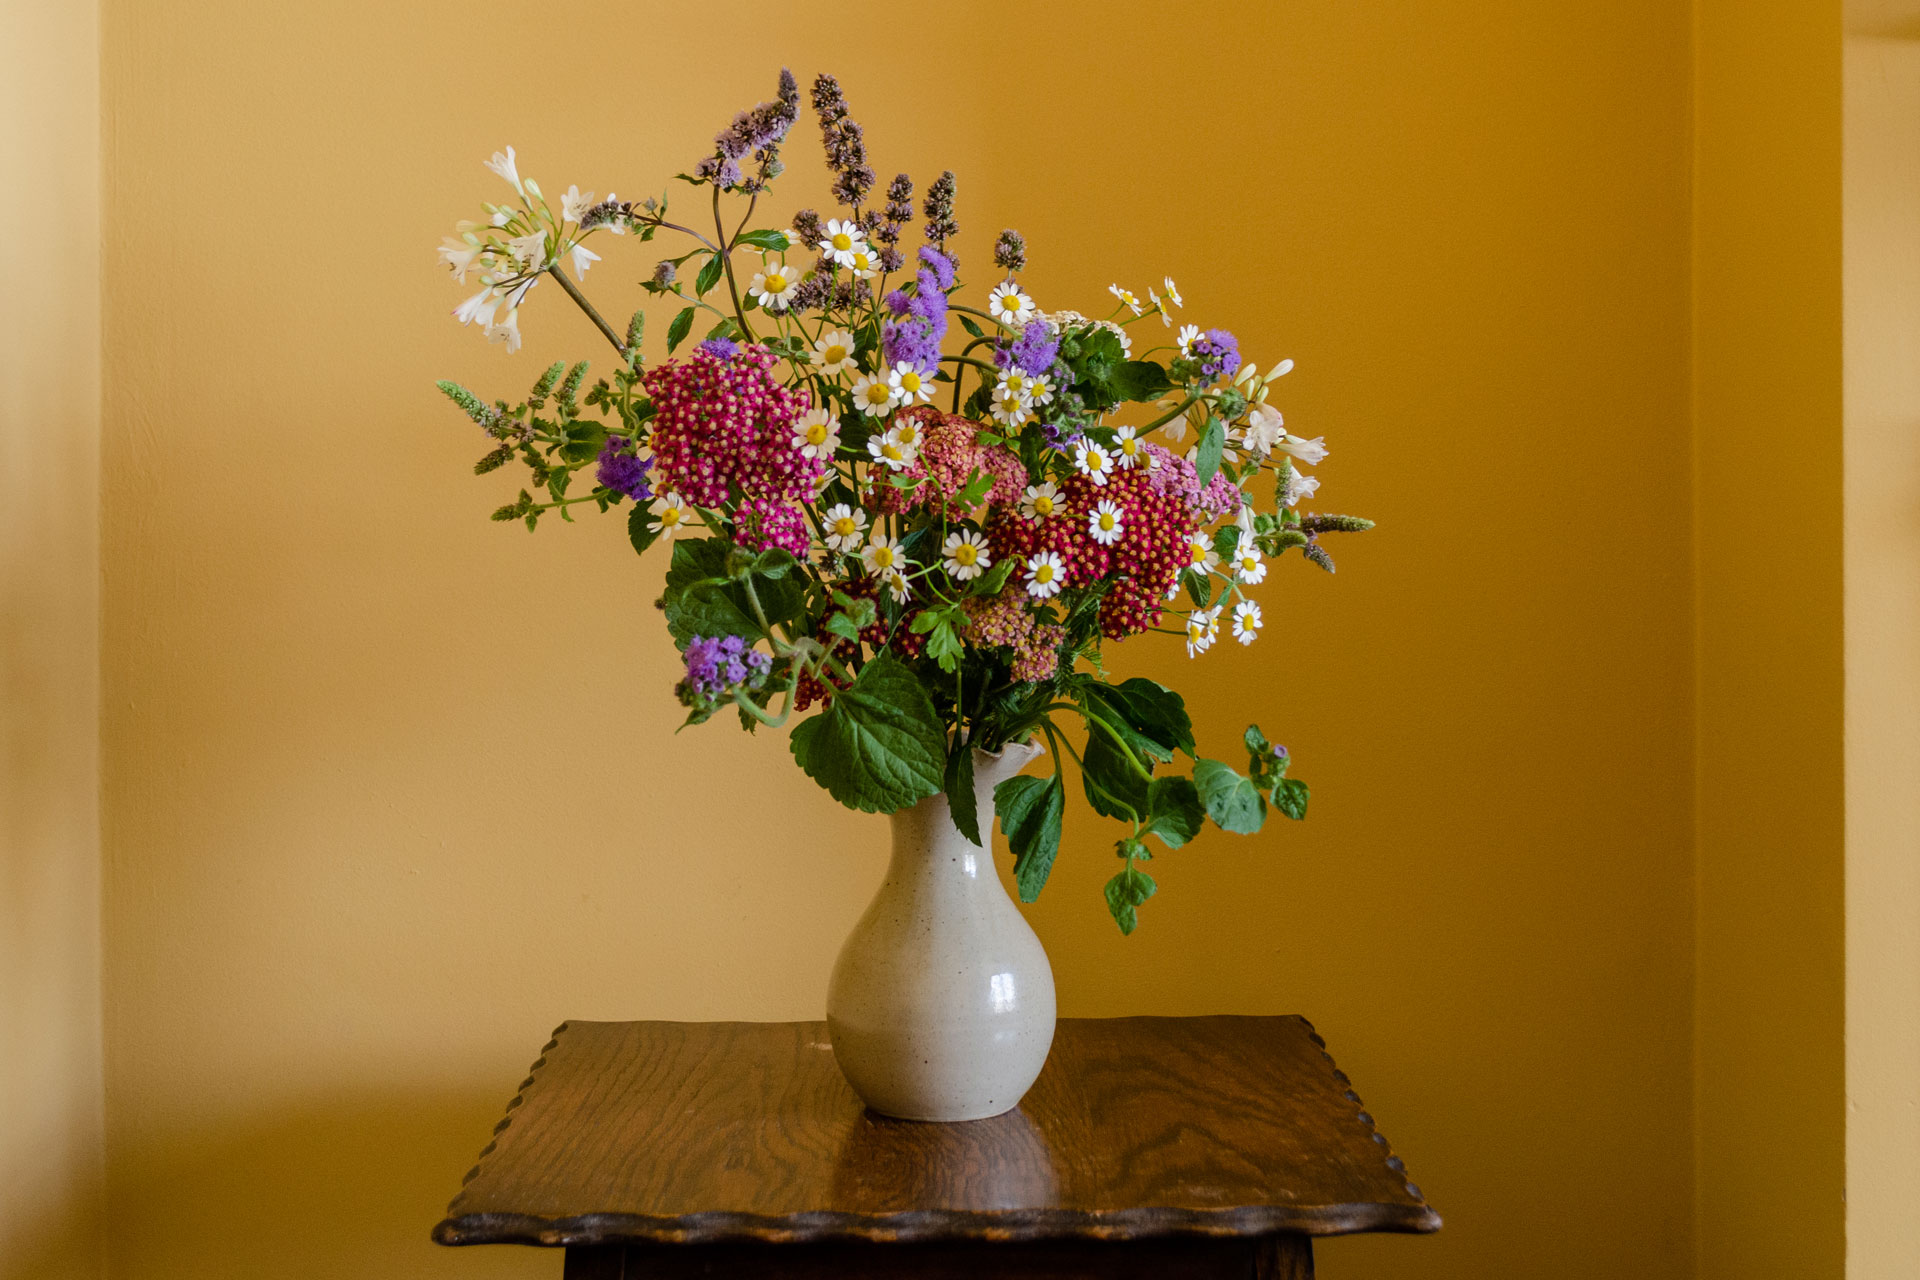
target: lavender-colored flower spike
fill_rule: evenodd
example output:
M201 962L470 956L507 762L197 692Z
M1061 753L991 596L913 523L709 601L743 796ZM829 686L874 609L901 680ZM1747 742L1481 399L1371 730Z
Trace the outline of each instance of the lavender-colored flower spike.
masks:
M947 249L947 242L958 235L959 229L953 215L956 186L956 179L953 171L945 171L929 188L923 207L926 220L923 233L928 241L945 255L950 264L957 268L958 262L957 256Z
M1024 238L1016 230L1009 228L1004 230L996 240L993 251L994 261L996 265L1010 272L1016 272L1024 269L1026 262L1026 249Z
M858 205L876 181L876 174L867 164L863 133L859 125L851 119L847 101L835 77L824 73L817 77L812 92L812 103L819 119L828 167L835 173L833 192L839 203L850 207Z
M799 107L798 84L790 71L783 68L776 99L739 114L730 126L716 137L714 153L700 162L693 175L727 190L751 194L760 191L783 170L778 157L779 145L797 119ZM739 162L751 155L758 164L752 178L745 176Z

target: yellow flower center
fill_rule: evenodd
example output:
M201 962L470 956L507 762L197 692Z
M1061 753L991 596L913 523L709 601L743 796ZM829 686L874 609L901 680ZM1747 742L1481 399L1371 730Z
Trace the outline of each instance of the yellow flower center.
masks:
M896 444L889 442L882 445L882 456L888 461L899 461L904 459L904 451Z
M808 426L805 432L805 439L809 445L818 446L824 443L829 430L825 424L816 422Z
M1103 512L1098 515L1098 521L1101 531L1106 532L1113 530L1116 523L1114 516L1110 513Z
M1032 504L1035 514L1039 516L1046 516L1052 514L1055 508L1054 500L1049 496L1043 494L1035 497Z
M662 510L660 518L663 526L669 527L678 523L682 517L680 507L670 506Z
M900 380L902 390L912 393L917 393L921 387L921 378L917 372L910 371L902 374Z
M1033 580L1037 583L1043 585L1050 583L1054 576L1054 566L1050 563L1043 563L1034 569Z
M828 345L823 352L824 361L829 364L838 364L847 359L848 352L846 347L837 343Z
M909 423L900 425L895 428L896 438L903 446L912 446L917 440L918 431L916 426ZM903 386L907 385L903 378Z
M876 568L884 569L892 567L894 563L894 553L892 548L888 546L875 546L872 553L872 561Z
M787 281L783 275L775 273L767 275L765 279L766 290L775 293L783 292L787 286Z
M890 399L890 389L883 385L876 383L869 386L867 393L867 401L872 404L881 404Z
M845 516L836 520L833 527L836 535L843 537L850 536L858 532L858 524L852 516Z
M1195 542L1191 547L1191 564L1199 565L1204 563L1208 549L1203 543Z
M964 567L971 566L976 563L978 552L976 547L970 543L961 543L954 550L952 554L956 563Z
M831 242L835 250L840 251L849 250L853 244L852 238L847 233L843 232L833 235Z
M1135 456L1138 442L1133 437L1120 441L1120 446L1121 450L1126 456L1131 457Z

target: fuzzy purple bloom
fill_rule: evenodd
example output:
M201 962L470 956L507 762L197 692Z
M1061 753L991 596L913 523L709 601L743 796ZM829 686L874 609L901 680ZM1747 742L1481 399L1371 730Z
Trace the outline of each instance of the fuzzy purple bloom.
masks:
M933 271L937 289L943 292L952 288L955 281L955 266L950 257L929 244L921 248L918 253L919 260L926 267Z
M776 101L762 103L737 115L732 124L715 138L715 151L696 166L694 177L710 181L724 189L757 192L781 172L777 148L799 116L799 93L797 83L789 70L782 69ZM758 172L752 180L745 179L739 162L751 154L758 162Z
M1028 323L1017 338L1006 349L1006 355L1013 365L1029 376L1042 376L1053 366L1058 354L1060 339L1049 322L1036 318Z
M697 637L690 642L685 653L687 674L679 689L683 699L716 699L739 686L758 687L770 668L771 660L766 653L749 647L741 637L729 635L722 637Z
M908 296L904 290L895 290L887 296L886 303L897 319L887 322L882 329L883 354L890 364L909 363L929 375L937 369L941 349L948 327L947 301L934 268L929 264L917 274L914 294Z
M647 501L653 494L647 478L652 463L650 458L644 459L625 451L630 443L627 437L609 434L598 459L596 477L599 485L628 497L636 502Z
M1221 329L1211 329L1192 343L1191 355L1205 381L1233 378L1241 366L1241 357L1236 338L1228 331Z
M725 337L718 337L701 341L695 349L720 360L729 360L738 354L739 348L737 342Z

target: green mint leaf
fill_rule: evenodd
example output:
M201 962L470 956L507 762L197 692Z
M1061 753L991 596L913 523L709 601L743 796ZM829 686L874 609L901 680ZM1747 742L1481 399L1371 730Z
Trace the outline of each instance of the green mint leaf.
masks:
M1105 886L1105 894L1111 914L1124 935L1130 935L1137 926L1136 908L1152 897L1158 888L1150 876L1130 865L1111 879Z
M1035 901L1047 880L1058 852L1065 793L1062 776L1057 772L1049 778L1017 776L1000 783L994 790L995 811L1016 860L1014 872L1019 895L1023 903Z
M1203 758L1195 763L1193 781L1207 816L1222 830L1240 834L1250 834L1262 829L1266 815L1266 800L1252 780L1243 776L1224 763Z
M1272 797L1273 805L1289 818L1297 821L1306 818L1309 796L1309 789L1306 783L1297 779L1281 777L1274 782Z
M1218 471L1225 442L1225 425L1216 417L1210 415L1195 452L1194 461L1198 482L1203 486L1209 483Z
M1148 781L1107 733L1098 727L1089 725L1089 735L1082 759L1083 788L1091 806L1103 816L1130 821L1148 815Z
M1157 836L1170 848L1179 848L1197 836L1203 824L1204 814L1194 782L1184 777L1164 777L1154 779L1148 790L1148 802L1153 818L1141 832Z
M670 356L690 333L696 309L690 306L679 311L670 323L667 338L667 348Z
M955 733L956 743L949 751L944 778L944 787L954 825L966 838L977 846L985 846L980 828L974 777L973 749L971 745L958 742L959 734Z
M737 237L736 243L772 251L784 251L792 247L784 233L777 230L755 230L745 232Z
M1123 399L1136 402L1148 402L1159 398L1172 390L1173 386L1164 367L1155 362L1146 360L1129 360L1121 364L1112 376L1112 386Z
M724 256L715 252L703 266L696 277L695 287L697 296L703 297L711 291L722 275L724 268Z
M651 513L643 506L636 503L628 517L628 531L630 540L637 554L644 554L660 535L660 529L652 523Z
M863 812L895 812L943 789L947 749L946 736L927 691L911 670L890 655L883 652L867 662L850 687L835 694L825 712L801 723L791 735L791 748L797 762L841 804Z

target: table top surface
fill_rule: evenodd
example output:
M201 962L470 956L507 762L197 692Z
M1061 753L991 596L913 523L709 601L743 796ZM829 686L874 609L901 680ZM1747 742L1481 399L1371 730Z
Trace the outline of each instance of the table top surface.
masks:
M1061 1019L1047 1065L1021 1106L1001 1117L952 1125L893 1120L867 1112L836 1070L823 1023L568 1022L555 1032L433 1236L442 1244L596 1245L645 1242L1109 1239L1438 1230L1440 1223L1310 1026L1302 1017Z

